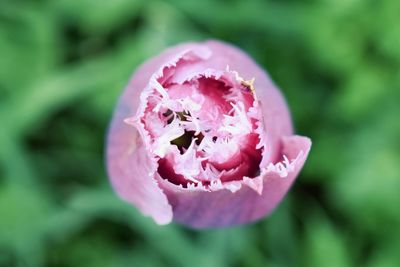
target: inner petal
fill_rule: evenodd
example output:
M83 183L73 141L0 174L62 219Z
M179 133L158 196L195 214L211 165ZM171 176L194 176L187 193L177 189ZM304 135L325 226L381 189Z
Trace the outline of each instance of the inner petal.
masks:
M159 159L158 173L172 183L186 187L190 183L201 183L206 186L210 181L217 180L225 181L240 180L245 176L254 177L258 175L262 148L255 148L260 141L258 135L254 132L257 119L248 115L256 102L253 93L243 81L237 79L237 73L227 71L220 75L200 74L180 83L173 81L173 70L169 70L164 77L158 78L159 85L149 97L147 106L142 121L152 140L151 145L152 150Z

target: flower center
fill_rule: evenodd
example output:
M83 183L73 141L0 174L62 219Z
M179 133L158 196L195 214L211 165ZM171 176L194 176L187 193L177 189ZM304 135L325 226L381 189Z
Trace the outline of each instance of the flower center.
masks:
M158 171L163 178L175 184L186 187L191 183L207 185L216 180L223 182L241 179L245 176L254 177L258 175L261 158L261 148L256 148L260 140L255 130L259 118L254 113L257 103L252 82L245 81L238 76L236 72L227 71L219 75L199 75L181 83L175 82L171 79L159 78L159 84L148 97L146 110L141 120L151 139L151 149L158 159L159 166Z

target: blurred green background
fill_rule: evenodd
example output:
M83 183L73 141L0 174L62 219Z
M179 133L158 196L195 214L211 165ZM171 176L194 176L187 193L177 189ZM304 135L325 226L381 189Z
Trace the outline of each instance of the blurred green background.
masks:
M400 0L375 1L371 0L242 1L180 0L155 1L127 0L102 1L98 0L18 1L0 0L0 266L59 266L64 267L89 266L155 266L226 267L302 266L335 267L358 266L376 267L400 266ZM104 143L107 126L117 99L135 68L147 58L158 53L166 47L186 40L202 40L208 38L221 39L241 47L266 69L285 94L291 108L297 133L312 137L313 146L310 156L294 187L284 201L271 216L257 223L223 230L194 231L175 224L161 227L139 214L137 210L119 200L110 188L104 166Z

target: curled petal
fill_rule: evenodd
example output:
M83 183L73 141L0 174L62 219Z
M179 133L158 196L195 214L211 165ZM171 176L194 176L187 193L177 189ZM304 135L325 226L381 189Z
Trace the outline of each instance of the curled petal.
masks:
M141 139L137 130L124 122L125 119L135 115L138 109L141 99L141 93L148 85L150 78L156 71L170 62L184 51L195 51L196 54L204 58L209 56L209 49L197 44L184 44L167 50L159 56L148 61L141 66L137 70L120 98L111 123L107 140L107 163L109 176L113 187L120 197L139 208L142 213L152 217L158 224L165 224L170 223L173 217L172 208L165 195L160 188L155 178L155 170L156 166L152 158L144 145L144 139Z
M311 146L311 142L309 138L298 136L282 137L282 148L281 153L285 155L289 160L294 162L294 167L287 171L287 176L283 178L278 170L265 170L252 184L248 181L244 183L245 187L239 183L226 185L220 184L218 190L212 192L204 191L188 191L183 188L173 185L158 177L160 184L174 209L174 220L195 228L221 227L239 224L257 220L271 212L281 200L288 190L301 169L308 155Z

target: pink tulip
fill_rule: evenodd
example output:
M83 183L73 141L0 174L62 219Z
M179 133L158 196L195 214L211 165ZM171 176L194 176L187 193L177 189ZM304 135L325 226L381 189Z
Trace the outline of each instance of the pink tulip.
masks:
M293 135L290 115L284 98L263 70L243 52L233 46L217 41L208 41L203 43L187 43L170 48L146 62L136 71L119 101L110 127L107 150L108 170L112 185L121 198L134 205L144 214L150 216L159 224L167 224L173 220L195 228L223 227L251 222L269 214L283 198L301 169L308 155L311 144L310 138Z

